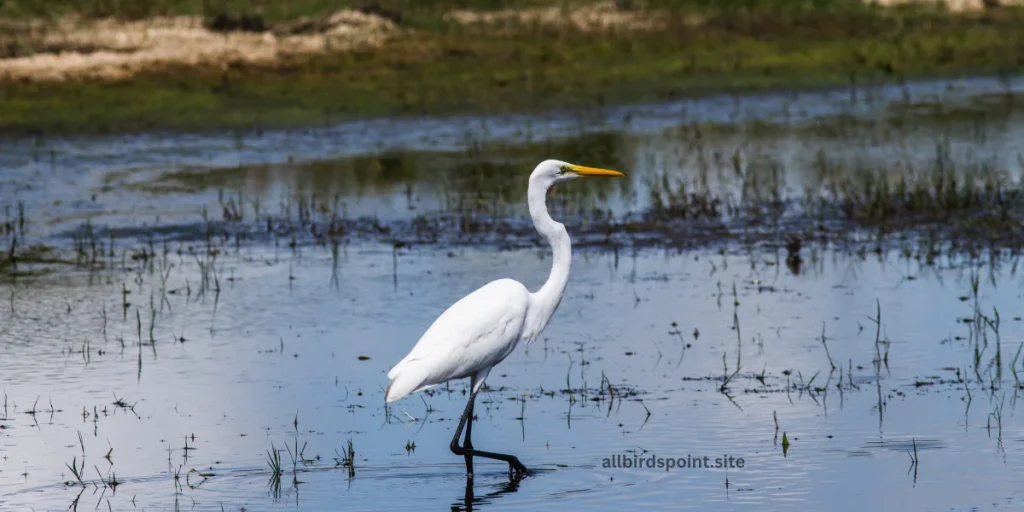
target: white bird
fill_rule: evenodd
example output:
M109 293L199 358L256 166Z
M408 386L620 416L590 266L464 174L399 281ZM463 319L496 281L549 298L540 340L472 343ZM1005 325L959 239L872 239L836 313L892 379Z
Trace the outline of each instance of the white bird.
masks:
M537 291L532 293L520 282L510 279L496 280L474 291L451 306L435 321L408 354L388 372L390 382L386 391L386 403L394 402L414 393L454 379L471 378L471 394L450 446L454 454L465 456L468 479L473 477L472 457L476 456L505 461L518 478L528 470L515 456L474 450L471 441L472 416L475 399L492 368L503 360L522 342L529 344L540 335L560 303L568 280L571 260L571 243L564 225L553 220L546 209L546 193L552 185L585 176L624 177L619 171L580 166L556 160L545 160L536 167L530 176L527 196L529 211L536 229L552 245L553 263L547 282ZM459 447L458 442L464 425L467 430L464 445Z

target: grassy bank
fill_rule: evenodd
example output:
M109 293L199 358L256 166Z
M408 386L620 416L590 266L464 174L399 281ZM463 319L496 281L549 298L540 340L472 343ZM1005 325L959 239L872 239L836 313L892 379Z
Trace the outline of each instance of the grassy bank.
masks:
M1005 8L990 12L954 13L923 7L882 8L847 2L795 3L777 0L718 3L715 9L696 1L650 1L642 8L616 9L652 22L645 26L593 27L513 19L462 24L445 15L455 7L441 2L384 2L366 10L390 15L402 29L383 46L319 54L260 65L196 66L162 66L116 81L0 81L0 134L38 134L173 129L244 128L319 125L355 117L438 113L515 111L667 99L731 90L832 85L980 73L1016 73L1024 62L1024 10ZM336 6L317 0L290 3L165 1L128 16L189 13L213 16L218 5L231 14L260 13L270 21L317 13ZM90 7L120 4L69 0L47 7L117 16L119 12ZM538 2L510 3L526 10ZM40 15L28 9L20 9L19 16Z

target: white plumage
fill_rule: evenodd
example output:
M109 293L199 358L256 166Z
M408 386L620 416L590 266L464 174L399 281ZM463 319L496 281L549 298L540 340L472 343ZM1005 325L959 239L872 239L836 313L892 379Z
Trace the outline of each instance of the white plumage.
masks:
M483 286L452 305L434 322L407 356L392 368L388 374L390 380L386 400L391 403L413 393L454 379L472 377L476 386L481 386L491 368L510 354L520 341L529 303L529 293L523 284L511 279L500 279Z
M388 404L411 394L454 379L471 377L471 394L451 446L453 452L466 457L467 474L472 477L472 456L481 456L506 461L517 474L526 473L526 468L513 456L473 450L470 438L472 421L467 428L465 446L457 445L463 427L471 416L476 394L482 388L491 369L507 357L520 342L530 343L541 333L560 303L568 279L571 260L571 242L563 225L551 219L546 207L546 193L553 184L584 176L623 176L620 172L580 166L554 160L546 160L538 165L529 177L528 206L535 227L551 246L553 253L552 269L546 282L537 292L531 293L522 283L509 279L501 279L487 284L459 300L438 317L408 354L388 372L389 384L385 393Z

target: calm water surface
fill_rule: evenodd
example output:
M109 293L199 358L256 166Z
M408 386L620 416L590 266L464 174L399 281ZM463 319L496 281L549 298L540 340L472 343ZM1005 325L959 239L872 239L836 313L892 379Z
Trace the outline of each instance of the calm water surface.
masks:
M478 508L565 506L610 510L639 504L702 509L713 503L737 507L873 509L901 503L916 509L1020 506L1019 472L1024 468L1024 432L1010 375L995 392L969 375L970 397L953 369L974 373L967 318L972 315L970 272L949 261L930 269L894 256L866 259L826 253L796 276L770 254L730 255L647 251L625 258L592 251L577 254L567 296L543 339L514 353L494 374L478 408L477 446L514 453L540 471L509 491L503 465L482 463L474 488ZM2 371L8 404L2 435L4 508L66 509L82 489L60 483L73 478L65 465L85 453L86 481L117 474L117 493L88 486L79 504L157 509L281 508L432 509L465 506L464 466L446 448L464 401L464 384L383 408L385 374L445 306L491 277L514 276L538 287L550 264L544 251L415 250L401 254L394 272L390 247L347 247L332 285L333 260L322 250L246 249L223 260L223 274L234 277L218 293L196 297L197 266L171 254L167 300L151 284L159 278L146 270L102 275L48 276L18 284L4 314ZM1001 309L1001 348L1009 359L1024 340L1024 323L1011 316L1022 304L1022 285L1007 263L980 284L979 301ZM635 452L670 457L731 455L746 460L743 469L604 469L603 458ZM279 495L272 486L266 450L296 444L309 462L299 462L294 485L289 454ZM150 318L142 320L143 347L138 346L138 319L122 319L121 283L130 290L129 300L155 301L155 345L148 344ZM891 341L887 366L874 367L876 298L881 303L883 336ZM729 396L719 391L723 358L734 369L738 346L733 313L740 321L741 372L729 386ZM354 474L334 463L351 438L356 455ZM823 322L831 358L843 369L833 372L820 338ZM785 455L775 429L775 419L791 443ZM916 476L907 452L915 443L919 460ZM619 392L614 400L598 390L609 383ZM114 406L115 395L135 411ZM993 337L983 361L995 351Z
M467 488L463 464L447 447L466 398L464 382L383 407L386 373L448 305L493 278L514 277L536 290L547 276L551 257L545 247L504 250L492 245L418 245L396 249L389 240L342 239L335 251L310 239L204 240L203 209L219 223L225 203L237 200L251 223L256 209L295 216L303 193L334 199L344 216L376 216L384 224L434 213L477 211L521 216L524 175L539 155L597 156L583 163L623 167L632 178L617 184L571 183L556 211L604 207L619 216L645 210L652 182L664 175L698 180L702 153L718 187L735 187L724 170L738 147L746 163L770 157L785 169L785 191L797 195L815 176L812 165L823 151L840 162L929 162L938 143L960 162L993 162L1018 173L1022 120L1011 108L996 117L983 105L1017 84L977 80L881 89L851 104L849 91L721 99L602 112L581 125L580 117L456 119L371 122L299 133L15 141L0 155L0 193L12 210L21 201L28 217L27 241L70 250L85 221L102 239L116 234L114 264L91 270L70 266L9 280L0 290L0 391L7 397L0 415L0 508L7 510L189 510L628 509L647 505L659 509L1004 509L1024 506L1024 422L1016 410L1024 339L1024 283L1008 250L970 256L943 252L931 266L896 249L864 254L838 247L806 246L802 264L787 263L785 249L727 243L700 249L577 249L565 300L541 340L519 349L493 372L477 405L476 447L517 455L537 473L510 487L503 465L480 462L474 485ZM938 99L986 114L896 129L886 118L905 106L908 89L916 100ZM604 467L612 456L743 457L744 468L666 470ZM705 128L699 146L684 119L741 128ZM279 450L284 473L276 482L267 463L270 450ZM843 115L875 120L837 137L835 127L855 124ZM339 465L350 440L355 453L353 469ZM153 240L153 257L132 259ZM741 369L722 391L723 375L732 373ZM82 468L83 488L70 466ZM979 326L977 310L993 321Z

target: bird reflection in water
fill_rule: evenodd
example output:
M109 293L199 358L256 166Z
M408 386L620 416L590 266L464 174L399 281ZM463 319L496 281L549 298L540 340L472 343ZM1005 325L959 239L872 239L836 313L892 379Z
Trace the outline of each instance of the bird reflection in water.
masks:
M517 492L521 478L517 477L513 477L508 480L494 486L497 489L482 496L475 496L473 482L473 478L466 478L465 496L451 505L451 512L470 512L474 510L478 510L484 505L505 494Z

